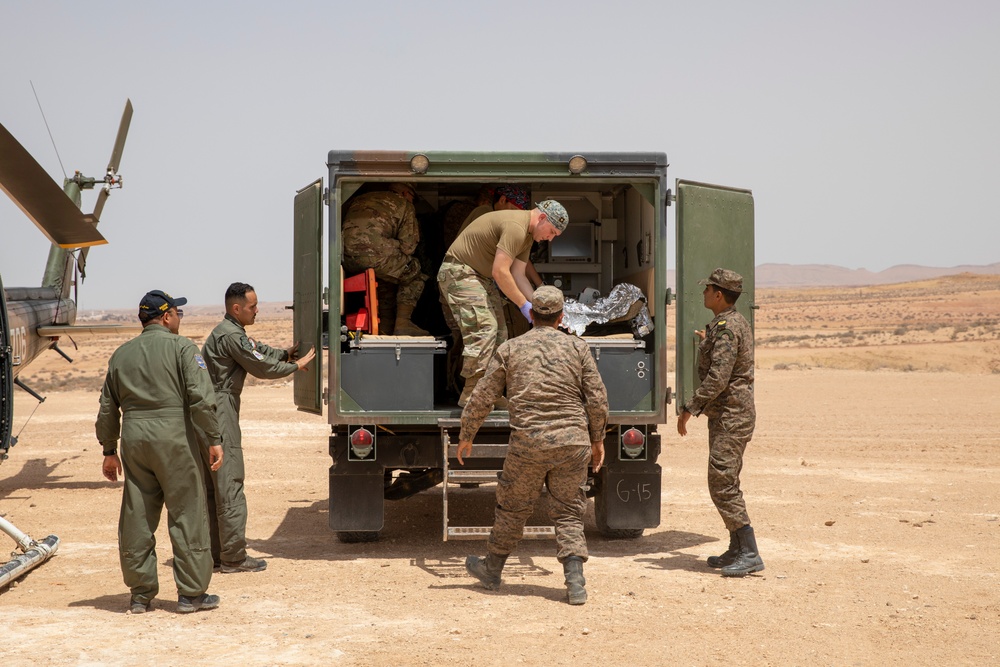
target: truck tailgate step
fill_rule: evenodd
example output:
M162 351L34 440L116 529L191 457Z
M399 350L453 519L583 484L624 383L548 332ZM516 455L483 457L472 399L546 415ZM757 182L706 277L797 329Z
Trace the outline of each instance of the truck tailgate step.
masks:
M488 537L491 530L491 526L479 527L466 526L468 527L447 527L447 539L480 539ZM554 538L555 534L554 526L525 526L524 531L524 539L547 539Z

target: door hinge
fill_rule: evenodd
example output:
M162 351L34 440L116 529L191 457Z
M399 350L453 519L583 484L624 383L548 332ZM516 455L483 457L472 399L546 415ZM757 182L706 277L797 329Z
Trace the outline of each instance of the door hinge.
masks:
M329 305L329 290L328 286L323 288L322 297L322 301L323 305Z
M665 304L668 306L672 305L673 297L672 288L667 287L666 292Z

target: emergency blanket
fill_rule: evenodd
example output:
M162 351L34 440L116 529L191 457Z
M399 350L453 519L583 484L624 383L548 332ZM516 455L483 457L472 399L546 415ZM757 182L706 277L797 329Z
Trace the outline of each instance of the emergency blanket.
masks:
M622 283L615 286L607 297L596 298L589 306L571 298L565 299L562 327L577 335L583 335L588 325L628 321L635 336L641 338L653 332L653 323L646 305L646 298L641 289L634 285L626 283Z

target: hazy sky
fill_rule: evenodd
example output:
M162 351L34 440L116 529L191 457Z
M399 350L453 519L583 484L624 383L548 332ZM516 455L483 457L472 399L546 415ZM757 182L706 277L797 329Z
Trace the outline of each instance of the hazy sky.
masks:
M670 177L752 188L756 199L756 263L825 263L876 271L904 263L943 266L1000 262L1000 222L992 192L1000 178L1000 3L992 1L730 2L615 1L447 2L193 2L95 4L5 1L0 8L0 121L61 185L62 174L29 84L34 81L67 171L102 177L126 97L136 108L121 167L126 185L108 201L100 228L111 243L91 251L81 308L133 307L146 289L161 288L199 304L220 304L225 287L234 280L251 282L264 301L291 300L291 202L296 190L323 175L329 149L597 151L666 151L671 165ZM6 286L38 285L49 244L4 195L0 195L0 269ZM83 208L91 211L95 194L86 193Z

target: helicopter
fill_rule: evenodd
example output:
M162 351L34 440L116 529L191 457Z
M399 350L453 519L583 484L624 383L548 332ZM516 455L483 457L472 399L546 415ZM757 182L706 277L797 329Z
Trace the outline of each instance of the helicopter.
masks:
M123 180L118 170L133 111L131 101L127 99L105 175L99 178L87 177L78 171L64 181L62 189L4 126L0 123L0 187L52 243L40 287L4 287L0 276L0 463L7 459L9 450L18 440L13 434L13 390L16 385L41 403L46 399L17 377L44 352L51 349L72 363L71 357L58 346L60 338L76 335L102 336L138 332L139 325L104 324L100 325L76 325L78 284L86 277L86 263L90 247L108 243L96 228L111 190L122 188ZM0 529L14 540L21 554L13 553L10 561L0 566L0 589L51 557L59 547L59 538L53 534L37 542L1 516ZM81 211L81 191L100 188L93 213Z

